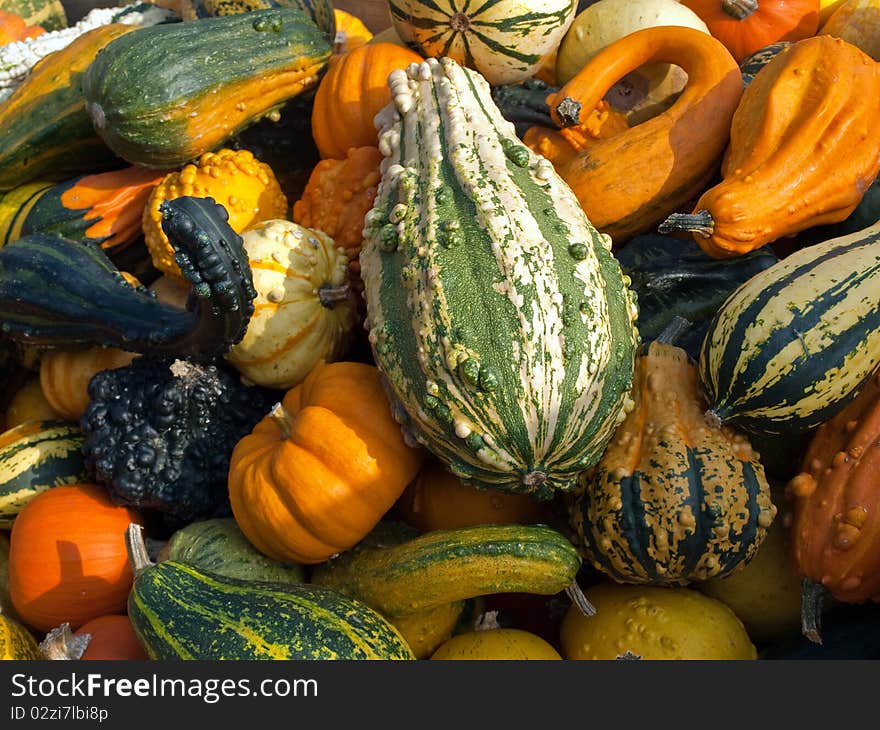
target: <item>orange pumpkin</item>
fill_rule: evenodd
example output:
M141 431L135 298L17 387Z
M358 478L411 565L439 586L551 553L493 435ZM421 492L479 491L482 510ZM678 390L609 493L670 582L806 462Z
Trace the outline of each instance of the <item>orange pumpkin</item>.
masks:
M398 514L403 521L420 530L427 531L482 525L503 524L528 524L541 522L544 512L541 505L526 495L506 494L489 490L482 490L466 485L437 459L426 461L417 477L407 488L396 505Z
M358 258L363 242L364 215L372 208L381 176L379 167L384 155L375 147L350 148L342 160L325 159L313 169L301 198L293 205L293 221L309 229L321 231L332 238L336 245L345 249L353 273L359 272Z
M137 638L127 615L110 614L93 619L84 624L76 631L72 632L69 625L65 624L51 631L40 645L41 654L48 660L147 660L149 657Z
M387 81L390 72L423 61L422 57L413 51L390 43L376 43L361 46L349 52L331 57L329 66L316 92L311 120L313 137L322 158L343 159L351 147L378 146L378 133L373 124L373 117L392 100Z
M41 26L37 25L31 26L19 15L0 9L0 46L27 39L37 37L43 34L46 30Z
M133 577L124 543L124 534L129 522L141 523L137 512L113 503L104 489L92 484L58 486L38 494L25 506L16 519L11 533L9 561L9 587L12 604L24 623L36 630L45 632L66 622L75 630L91 619L107 614L124 612Z
M795 42L815 35L818 29L820 4L818 0L738 0L681 0L681 4L693 10L706 24L711 34L722 42L738 62L765 46L781 41Z
M6 430L11 429L28 421L59 420L63 417L51 406L43 394L39 378L31 378L19 389L10 401L6 414Z
M120 349L96 346L88 349L75 351L57 350L46 351L41 360L40 371L40 382L43 395L48 403L62 418L73 421L79 421L89 404L88 386L91 379L100 371L127 366L137 355Z
M390 508L418 472L424 452L407 446L389 407L377 368L353 361L317 365L301 384L290 390L279 405L236 445L230 461L229 488L232 511L241 531L258 550L277 560L305 564L317 563L360 542Z

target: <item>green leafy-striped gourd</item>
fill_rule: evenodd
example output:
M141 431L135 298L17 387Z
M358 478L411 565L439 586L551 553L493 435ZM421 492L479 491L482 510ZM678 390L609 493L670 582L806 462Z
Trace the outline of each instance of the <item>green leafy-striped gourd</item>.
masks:
M81 449L84 439L82 432L77 425L63 421L29 421L0 434L0 529L10 529L17 515L31 499L41 492L60 485L80 483L86 481L86 468Z
M464 480L501 491L531 493L540 498L575 487L577 474L594 463L626 411L637 337L635 300L605 238L589 223L575 196L546 159L536 156L519 141L494 104L485 78L447 58L415 64L388 76L393 100L376 118L383 155L382 177L374 207L365 218L366 245L360 257L367 304L369 337L375 358L393 393L395 415L415 437L449 465Z
M255 581L290 583L303 582L304 574L301 566L293 564L285 565L262 554L244 536L233 518L216 518L192 523L176 531L160 553L158 559L168 559L187 564L202 570L233 578Z
M308 14L318 27L322 29L329 40L333 41L335 34L335 18L331 0L184 0L180 4L181 15L184 20L189 20L248 12L276 7L290 7L299 8Z
M701 385L707 397L710 415L722 421L756 433L782 434L804 432L829 420L851 399L880 362L880 223L861 231L802 249L752 277L726 301L712 322L701 351L699 367Z
M163 660L233 660L414 659L411 650L395 628L369 607L334 591L316 586L247 581L223 576L172 560L154 564L149 562L139 527L133 524L126 533L126 542L135 576L128 602L128 613L134 630L151 659Z
M140 29L107 45L85 72L82 82L87 111L97 132L111 150L132 164L152 168L174 168L220 146L229 138L303 92L316 86L331 54L331 45L306 13L296 8L278 8L231 15L205 18L191 23L172 23Z

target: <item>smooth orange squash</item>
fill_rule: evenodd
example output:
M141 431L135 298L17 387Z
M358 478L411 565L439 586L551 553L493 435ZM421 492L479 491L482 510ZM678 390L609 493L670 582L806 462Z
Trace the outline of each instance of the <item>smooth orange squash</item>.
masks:
M798 41L814 35L819 27L820 0L680 0L681 4L693 10L706 24L711 34L722 42L739 62L761 48L779 41Z
M820 34L838 37L858 47L876 61L880 61L880 0L848 0L836 9L825 24L821 27Z
M660 227L660 232L690 231L701 248L716 259L741 255L776 240L819 225L843 221L851 214L880 170L880 137L876 130L880 115L880 66L855 46L830 36L821 35L792 44L774 57L751 81L733 118L729 146L722 165L722 181L702 194L691 213L671 215Z
M236 522L247 539L263 553L278 560L304 564L318 563L356 544L373 528L394 503L418 471L424 452L407 446L389 407L377 368L362 363L342 362L317 365L301 384L289 391L280 404L234 447L229 472L230 501Z
M45 30L42 26L36 25L31 26L19 15L0 9L0 46L27 39L37 37L43 34Z
M16 519L11 532L9 562L9 586L11 601L21 620L33 629L45 632L66 622L75 630L91 619L110 613L123 613L133 578L124 543L124 534L129 522L142 522L136 512L113 503L104 489L95 485L81 484L56 487L39 494L28 502Z
M616 81L646 63L666 62L681 66L688 75L688 84L674 104L663 113L607 139L600 139L556 169L573 190L593 225L616 240L623 240L646 230L700 193L716 171L728 140L729 125L742 94L742 77L736 62L720 42L705 33L688 27L651 27L626 36L602 50L565 86L547 98L552 119L562 128L579 124L579 109L593 110Z
M409 485L397 504L397 513L404 522L423 531L447 529L480 525L505 524L528 524L541 522L544 512L541 505L527 495L506 494L488 490L480 490L464 484L436 458L426 461L415 480Z
M343 159L351 147L378 146L378 133L373 124L373 117L392 100L387 81L388 76L394 69L405 68L412 63L419 63L424 59L412 50L390 43L369 43L342 54L332 56L327 70L316 92L311 120L313 137L322 158Z
M40 645L41 654L48 660L145 660L149 658L137 637L127 615L112 614L98 617L87 622L74 632L70 628L66 623L51 631Z

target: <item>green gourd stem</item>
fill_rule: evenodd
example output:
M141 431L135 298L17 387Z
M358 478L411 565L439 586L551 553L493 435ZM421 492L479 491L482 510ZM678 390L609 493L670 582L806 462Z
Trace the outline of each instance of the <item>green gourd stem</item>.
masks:
M39 645L40 654L47 660L80 660L87 649L92 637L91 634L74 635L68 623L64 623L50 631Z
M589 617L596 615L597 610L588 600L575 580L572 584L565 589L565 593L569 596L573 603L584 615Z
M824 601L828 593L824 586L808 578L804 578L802 592L801 624L802 628L802 634L813 643L822 644L821 633L821 618Z
M348 283L343 285L334 287L330 286L323 286L319 288L318 293L319 300L324 307L331 309L338 303L349 300L351 296L351 288Z
M125 542L126 550L131 567L136 577L156 564L150 560L143 534L143 527L135 523L130 523L125 533Z
M759 9L758 0L722 0L722 9L726 14L739 21L746 19Z
M711 214L706 210L700 210L692 214L682 214L676 213L672 214L658 225L658 232L665 235L673 232L680 231L690 232L705 238L710 237L714 232L715 223Z
M537 79L529 79L519 84L512 84L499 86L492 89L492 97L504 117L515 125L518 135L522 136L529 127L535 125L552 128L557 128L556 123L552 120L547 102L547 98L551 93L555 93L559 90Z

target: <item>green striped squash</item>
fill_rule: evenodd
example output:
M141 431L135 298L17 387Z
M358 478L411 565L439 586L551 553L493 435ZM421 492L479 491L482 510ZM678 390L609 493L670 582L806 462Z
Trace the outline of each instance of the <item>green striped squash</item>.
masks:
M17 515L31 499L39 493L56 486L80 483L86 480L86 469L81 449L84 438L78 426L64 421L29 421L0 434L0 529L10 529Z
M806 247L752 277L728 298L713 320L702 347L699 366L700 378L711 412L720 422L733 424L755 433L779 434L804 432L834 417L855 394L880 362L880 223L859 232Z
M555 173L551 164L522 145L491 99L489 86L481 76L448 58L433 59L389 75L393 101L377 117L384 170L375 203L365 220L366 245L360 257L368 312L367 326L376 363L387 380L395 415L412 437L429 448L466 482L502 491L533 494L542 499L575 486L578 473L595 463L627 409L637 335L633 323L638 309L619 265L609 251L610 241L590 224L570 189Z
M320 30L301 9L278 8L202 19L188 23L170 23L141 28L108 44L86 71L81 82L87 110L95 129L110 149L132 164L155 169L176 167L222 145L225 141L293 98L317 85L331 54L331 45Z
M637 359L634 392L635 407L618 430L596 467L582 475L582 490L571 504L571 520L585 554L595 566L620 583L676 585L727 575L753 558L777 514L760 460L745 437L731 429L710 427L704 420L705 405L699 395L696 369L683 349L654 340Z
M391 19L399 38L426 57L449 57L462 64L478 71L493 85L516 83L534 75L546 55L556 50L574 19L578 5L577 0L546 0L540 3L515 0L390 0Z
M414 659L410 648L394 627L372 609L335 591L313 585L254 582L222 576L172 560L149 564L140 531L136 527L125 535L136 578L128 599L128 614L135 632L150 657L159 660L358 660Z
M570 588L582 563L577 550L558 530L542 525L486 525L434 531L406 539L392 535L392 541L374 535L353 549L315 568L311 579L313 583L338 590L369 605L388 617L426 610L455 601L502 593L524 593L536 595L553 595Z

